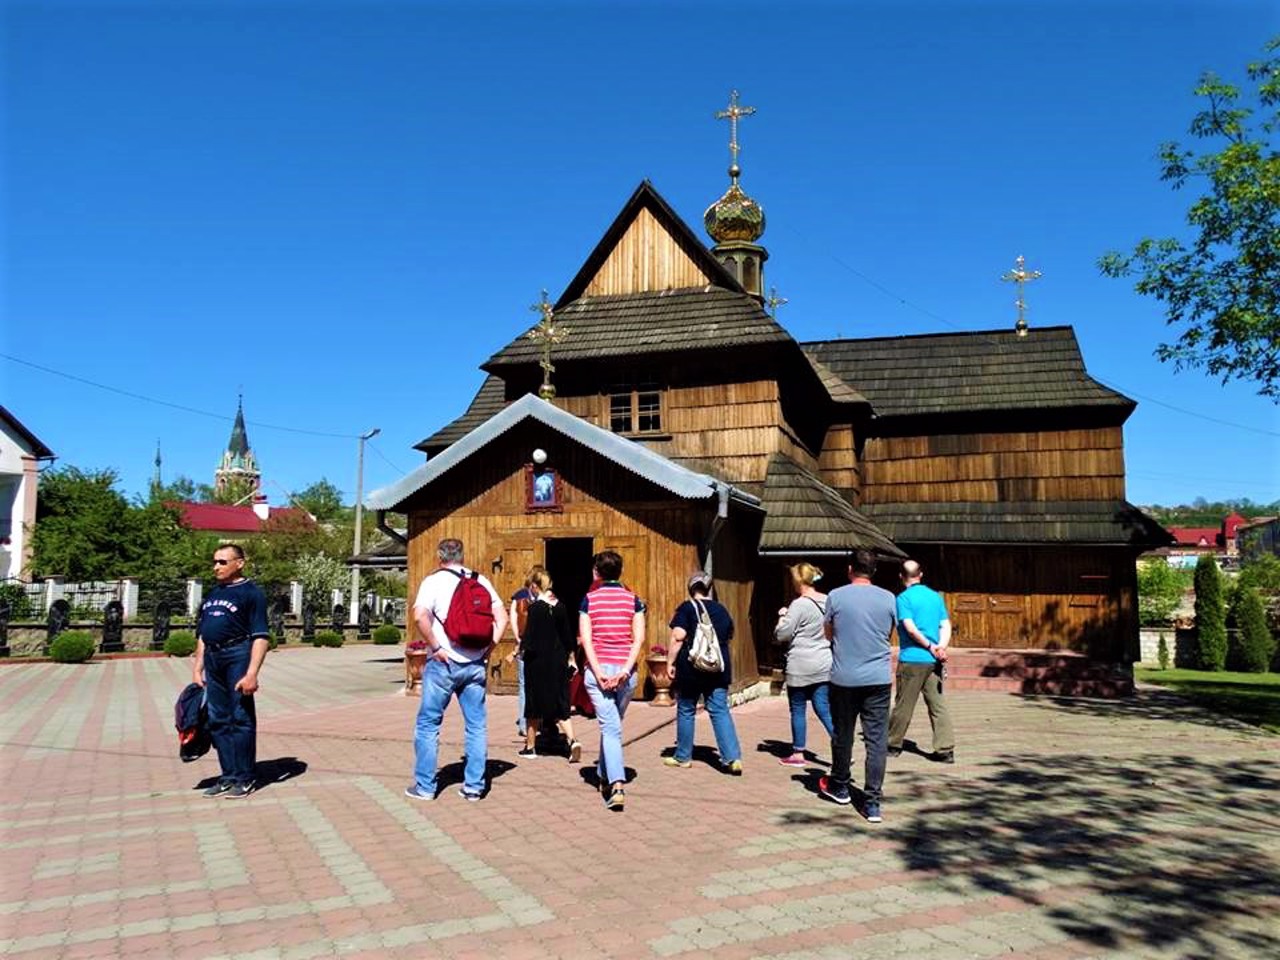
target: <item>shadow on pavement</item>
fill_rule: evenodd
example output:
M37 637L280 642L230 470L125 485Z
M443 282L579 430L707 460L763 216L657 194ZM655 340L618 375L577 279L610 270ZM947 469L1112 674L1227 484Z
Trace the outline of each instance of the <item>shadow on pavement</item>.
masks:
M437 796L451 786L460 785L464 783L465 757L456 761L441 765L437 772ZM491 758L487 760L485 770L486 794L491 790L493 781L516 768L516 764L502 760L496 760Z
M1127 760L1081 755L1014 754L1000 757L968 779L947 782L945 798L918 803L896 823L893 794L904 795L903 786L925 785L926 778L908 774L897 791L890 773L888 817L894 828L881 834L900 845L900 854L910 869L934 872L960 890L980 889L1035 904L1066 934L1106 950L1156 948L1186 957L1213 957L1246 949L1259 956L1280 956L1280 928L1274 921L1280 866L1273 854L1280 778L1275 765L1258 761L1208 760L1182 755L1148 755ZM857 820L844 824L825 815L792 811L785 821L794 825L822 823L865 840L865 828ZM1043 901L1038 891L1077 887L1083 896Z
M308 769L307 763L299 760L295 757L289 756L258 762L256 769L257 789L261 791L279 783L302 776Z
M1028 705L1036 708L1086 714L1093 717L1155 721L1170 721L1203 725L1219 730L1261 731L1256 725L1215 712L1195 702L1192 696L1164 688L1140 687L1132 697L1120 699L1102 699L1038 696L1018 696Z

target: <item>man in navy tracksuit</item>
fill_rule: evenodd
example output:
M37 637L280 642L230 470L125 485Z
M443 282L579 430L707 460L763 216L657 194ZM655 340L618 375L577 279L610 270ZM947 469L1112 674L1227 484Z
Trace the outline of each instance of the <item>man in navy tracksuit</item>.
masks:
M214 552L214 574L217 584L203 601L197 623L197 641L192 680L207 689L208 730L222 769L219 781L204 791L206 797L246 798L255 788L256 720L253 695L259 688L258 676L269 646L266 596L259 586L243 576L244 552L238 545L222 545Z

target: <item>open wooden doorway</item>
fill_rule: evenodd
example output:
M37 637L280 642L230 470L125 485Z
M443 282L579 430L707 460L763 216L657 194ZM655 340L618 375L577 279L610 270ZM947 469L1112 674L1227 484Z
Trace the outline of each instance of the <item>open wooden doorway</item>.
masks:
M577 612L592 580L593 539L589 537L565 537L561 538L546 538L545 543L545 565L553 581L553 589L557 597L566 604L576 633Z

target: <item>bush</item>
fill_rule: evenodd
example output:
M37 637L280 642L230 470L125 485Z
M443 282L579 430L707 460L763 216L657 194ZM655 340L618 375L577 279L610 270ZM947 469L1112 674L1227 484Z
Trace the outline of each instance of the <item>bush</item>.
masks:
M1227 653L1227 639L1225 609L1223 600L1221 577L1216 561L1212 556L1202 555L1196 565L1194 579L1196 597L1195 604L1198 656L1200 668L1212 671L1221 671L1225 668Z
M62 663L80 663L89 660L93 655L96 649L96 643L90 633L83 631L67 631L54 638L49 649L49 656L55 661Z
M1238 647L1234 658L1244 672L1267 673L1276 650L1276 642L1267 625L1263 603L1257 591L1252 589L1242 589L1235 610L1238 628Z
M390 624L384 624L377 627L372 634L373 643L376 645L397 645L402 641L401 633L398 627Z
M1243 564L1238 579L1239 586L1252 588L1264 593L1280 593L1280 559L1272 554L1264 554Z
M22 583L13 581L0 583L0 600L8 601L10 612L9 617L11 621L19 621L37 619L35 608L31 602Z
M1168 670L1170 666L1170 652L1168 643L1165 634L1161 632L1158 638L1157 658L1160 671Z
M313 645L317 647L339 647L343 645L344 639L343 634L337 631L329 630L317 632L313 641Z
M163 649L166 654L173 657L190 657L196 649L196 637L191 631L174 631L166 638Z

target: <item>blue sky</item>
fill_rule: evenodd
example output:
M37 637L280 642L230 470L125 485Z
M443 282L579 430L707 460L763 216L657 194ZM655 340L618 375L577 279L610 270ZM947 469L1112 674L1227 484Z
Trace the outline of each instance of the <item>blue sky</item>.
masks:
M273 503L322 476L353 492L357 433L381 427L366 457L365 490L388 484L422 460L410 446L461 413L483 378L477 366L530 324L540 288L560 293L640 180L646 176L692 226L727 184L727 125L711 119L735 86L758 113L741 124L743 186L768 213L766 282L790 300L778 317L798 340L1010 328L1015 291L998 280L1019 253L1045 276L1027 289L1031 325L1074 325L1091 374L1140 401L1125 430L1130 500L1145 504L1246 496L1260 503L1280 498L1280 409L1247 389L1158 363L1151 353L1166 333L1159 306L1097 272L1097 256L1146 236L1179 233L1190 197L1159 183L1155 153L1162 140L1182 138L1196 104L1190 92L1203 68L1236 78L1280 27L1274 2L826 3L112 3L10 2L3 7L2 339L1 400L69 465L116 468L129 492L145 490L159 439L166 476L211 481L242 388L250 435ZM80 379L131 392L172 406L102 390Z

